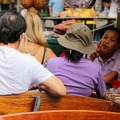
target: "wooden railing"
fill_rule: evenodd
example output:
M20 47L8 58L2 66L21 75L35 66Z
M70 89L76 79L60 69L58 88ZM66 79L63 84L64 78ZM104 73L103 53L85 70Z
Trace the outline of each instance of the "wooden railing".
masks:
M52 111L45 111L33 112L21 113L17 114L7 115L0 116L0 120L119 120L120 118L120 113L111 112L101 111L85 110L56 110Z
M81 97L77 96L67 95L63 97L59 98L52 97L46 94L47 93L33 92L29 92L22 94L18 95L4 96L0 96L0 113L1 115L5 114L9 114L25 112L39 111L54 110L90 110L103 111L120 112L120 106L110 101L95 98L87 97Z

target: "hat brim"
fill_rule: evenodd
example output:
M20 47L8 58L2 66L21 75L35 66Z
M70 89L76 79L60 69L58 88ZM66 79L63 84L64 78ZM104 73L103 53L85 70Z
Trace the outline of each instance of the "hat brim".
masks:
M94 44L90 44L89 46L84 46L82 45L78 42L73 42L72 40L72 42L66 39L64 35L58 38L58 43L64 47L70 49L75 50L84 54L90 54L96 51L96 48Z

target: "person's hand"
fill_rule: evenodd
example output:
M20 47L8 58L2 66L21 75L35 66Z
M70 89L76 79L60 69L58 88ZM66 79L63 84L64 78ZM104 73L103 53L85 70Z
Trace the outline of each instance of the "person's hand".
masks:
M102 40L101 38L97 45L97 47L96 45L97 49L101 49L100 48L102 44Z
M38 89L38 85L34 84L30 86L29 90L33 90Z
M45 86L41 85L43 86L39 85L38 86L39 91L45 91L46 93L46 89Z
M93 16L99 16L100 12L98 11L94 11L93 14Z
M89 58L92 62L93 61L98 57L100 56L102 52L101 49L102 40L100 40L96 47L96 51L89 56Z

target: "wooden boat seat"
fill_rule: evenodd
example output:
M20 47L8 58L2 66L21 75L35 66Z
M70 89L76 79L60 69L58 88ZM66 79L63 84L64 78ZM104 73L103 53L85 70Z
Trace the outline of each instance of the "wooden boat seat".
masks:
M29 112L34 111L34 108L35 104L34 106L37 97L42 95L41 94L40 92L27 92L22 94L16 95L10 95L0 96L0 113L1 115L6 114L10 114L24 112Z
M9 114L25 112L39 111L54 110L88 110L105 111L111 111L120 112L120 106L110 101L95 98L87 97L83 97L68 95L65 96L60 98L52 97L45 93L39 92L28 92L18 95L12 95L0 96L0 113L1 115L5 114Z
M45 111L33 112L21 113L8 115L4 115L0 116L0 120L119 120L120 118L120 113L111 112L101 111L85 110L52 110L54 111L48 110L50 111Z

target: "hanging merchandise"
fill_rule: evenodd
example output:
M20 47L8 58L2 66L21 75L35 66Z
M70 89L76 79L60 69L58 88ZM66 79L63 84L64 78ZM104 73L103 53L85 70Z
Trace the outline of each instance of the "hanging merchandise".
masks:
M47 3L47 1L45 0L21 0L21 5L25 8L29 10L27 11L31 11L37 13L35 14L39 14L40 9L42 9L46 7Z
M33 5L33 0L21 0L21 5L25 8L27 9L32 7Z
M47 0L33 0L34 4L34 7L37 9L44 9L45 8L47 4Z

